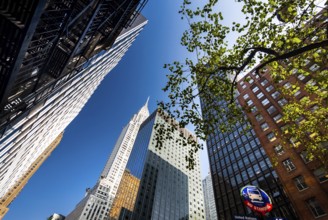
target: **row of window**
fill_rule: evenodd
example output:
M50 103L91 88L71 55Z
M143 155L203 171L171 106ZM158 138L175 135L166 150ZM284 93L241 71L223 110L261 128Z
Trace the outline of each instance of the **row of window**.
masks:
M328 180L327 173L323 167L319 167L313 171L313 175L317 178L320 183L324 182ZM290 172L296 169L296 167L290 158L286 159L287 160L282 161L283 166L285 167L286 171ZM301 178L305 179L303 177L299 176L300 177L296 177L297 182L298 180L299 182ZM303 190L304 188L301 187L301 188L297 186L299 190Z

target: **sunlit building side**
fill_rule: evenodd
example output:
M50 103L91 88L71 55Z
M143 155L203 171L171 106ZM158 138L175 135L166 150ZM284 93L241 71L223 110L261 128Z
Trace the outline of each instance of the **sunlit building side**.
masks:
M122 208L123 208L131 212L133 211L134 206L140 182L140 179L137 178L132 175L129 170L125 170L121 181L110 212L110 220L117 220L119 217Z
M79 113L104 78L118 63L147 22L143 15L138 15L133 24L126 29L123 30L110 49L101 51L85 62L78 71L72 75L68 74L60 78L53 84L52 91L29 110L19 116L19 120L11 121L6 128L0 140L0 198L2 198L19 180L27 171L30 166L71 122Z
M129 122L123 129L107 161L99 179L92 189L87 189L85 196L77 205L73 210L66 218L66 220L79 220L96 219L105 220L109 218L109 212L112 206L125 170L127 163L139 130L140 126L149 115L148 106L148 99L144 106L133 116Z
M122 208L120 214L119 219L180 219L205 219L205 212L200 174L200 169L199 152L195 153L196 165L193 170L186 169L187 163L185 157L192 145L184 146L177 140L181 140L180 131L184 137L188 137L197 138L185 128L179 131L175 131L171 140L167 139L163 140L163 144L161 150L156 147L155 125L159 123L166 126L175 121L172 119L166 120L163 114L158 110L151 114L141 126L127 166L132 175L140 179L140 183L137 197L133 211Z

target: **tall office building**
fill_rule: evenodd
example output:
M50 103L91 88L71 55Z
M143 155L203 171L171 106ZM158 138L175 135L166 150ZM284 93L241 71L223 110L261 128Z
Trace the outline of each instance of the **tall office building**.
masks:
M211 176L210 173L202 182L204 197L205 208L206 214L206 220L217 220L217 216L215 203L213 187Z
M139 14L134 21L132 25L123 30L111 48L99 52L82 65L78 71L58 78L52 86L51 94L50 92L29 109L25 111L15 120L9 123L1 137L0 142L0 198L2 198L17 182L27 171L30 166L37 158L70 123L76 117L103 79L117 64L131 45L134 40L147 22L145 18ZM30 93L33 96L37 93Z
M282 137L282 134L287 131L286 125L282 120L283 112L282 108L287 104L289 98L283 95L281 88L288 89L293 85L291 83L300 85L300 89L293 96L298 103L306 94L304 87L308 84L312 84L311 75L327 69L327 65L318 64L313 60L309 60L303 69L311 73L307 76L295 73L289 79L283 80L279 83L274 83L270 75L270 67L266 68L260 78L253 72L248 73L245 77L249 78L248 83L242 79L238 84L238 89L240 92L239 101L244 105L249 105L253 110L246 113L252 124L256 135L267 154L277 162L275 169L296 211L302 219L316 219L322 217L327 218L328 208L328 175L327 171L319 161L308 159L305 147L297 143L291 139L288 144ZM300 123L300 121L296 121L293 123ZM315 108L311 111L317 111Z
M50 155L60 142L63 136L63 133L60 133L56 139L46 148L43 152L30 166L23 176L18 180L14 186L10 188L6 194L1 198L0 203L0 219L2 219L9 209L8 207L11 203L18 195L29 180L43 163Z
M196 139L196 137L184 128L174 132L172 140L167 139L163 141L163 145L161 149L156 148L155 124L159 123L166 126L170 123L175 123L173 119L169 123L164 119L163 115L157 110L151 114L141 126L127 166L133 176L137 177L140 181L137 198L132 212L125 208L121 209L120 215L119 219L131 219L135 220L148 219L205 219L205 214L200 174L199 152L195 153L196 165L193 171L186 168L187 164L185 157L191 147L190 145L184 146L177 141L181 139L180 134L187 138L190 137Z
M68 220L108 219L110 209L117 192L120 183L134 143L141 124L149 115L148 106L148 99L146 104L140 109L138 113L134 115L130 121L123 129L107 162L96 185L91 189L87 190L86 196L82 200L70 214L65 218Z
M288 196L296 211L301 219L328 219L328 172L320 161L309 158L304 139L310 142L311 138L315 138L316 136L327 132L327 121L322 120L322 125L315 135L309 131L302 131L304 135L303 140L299 142L290 136L289 126L301 127L302 123L312 123L308 118L309 115L319 115L325 117L323 112L318 107L327 108L326 97L315 103L309 101L315 98L316 94L309 94L309 88L313 86L324 92L325 80L324 71L327 71L328 61L327 50L321 49L309 51L304 60L297 57L285 61L285 70L291 74L279 79L279 74L273 80L270 66L263 68L260 76L253 71L249 72L239 81L237 86L240 93L239 102L250 107L252 111L246 113L252 124L256 135L264 149L271 159L274 159L276 164L275 169ZM304 28L316 28L316 32L309 34L305 40L307 42L319 42L323 40L314 35L321 32L326 33L327 27L327 7L320 11L306 24ZM286 109L282 109L292 103L298 103L306 113L299 116L295 121L286 123L282 119L284 113ZM298 66L290 65L289 62L294 62L295 59L302 60ZM323 160L328 160L328 154L320 151L320 155ZM322 141L322 147L328 148L327 142ZM316 151L312 151L313 154L319 154ZM294 91L289 94L286 91ZM314 54L320 58L315 57Z
M121 209L124 208L129 211L133 211L134 206L140 182L140 179L139 179L131 174L129 170L125 170L120 184L118 190L117 194L114 200L113 205L110 211L109 219L112 220L117 220L120 214Z
M27 115L32 108L42 102L62 84L72 78L82 70L90 58L102 51L110 49L116 39L123 29L128 27L134 20L146 2L145 0L27 0L21 1L3 0L0 4L0 30L1 36L0 49L0 137L11 127L14 122Z
M315 85L315 81L310 78L324 79L320 73L327 70L327 50L322 48L302 54L307 59L301 59L297 57L282 60L281 64L290 75L283 73L279 74L276 69L273 75L277 76L274 81L270 76L270 66L261 69L261 74L257 74L254 70L247 74L237 84L238 94L237 101L241 106L248 106L250 111L245 112L251 123L253 129L247 129L247 123L236 123L232 131L224 133L217 130L211 135L207 141L211 170L219 219L229 219L236 213L248 213L241 204L239 193L240 186L248 184L256 185L268 192L273 202L273 209L270 215L292 219L327 219L328 207L328 180L327 172L319 161L310 161L304 148L291 140L282 139L282 133L289 131L282 120L283 112L282 107L287 104L289 99L300 102L306 93L305 86L310 85ZM309 21L303 28L316 29L303 40L307 43L323 41L317 35L327 32L327 8L324 8ZM294 90L294 94L286 96L281 90ZM293 70L289 62L298 63L294 61L300 61ZM223 116L219 121L224 124L229 122ZM313 112L317 110L315 105L307 108ZM302 121L301 117L295 121L295 126ZM273 168L271 164L272 158L277 165ZM226 103L219 103L224 107ZM324 147L328 143L322 143ZM204 107L207 103L202 103ZM328 106L325 102L323 106ZM310 98L315 97L311 94ZM292 215L296 212L297 216Z
M247 185L255 185L267 192L272 199L273 205L273 209L269 215L276 217L283 217L289 219L298 219L288 197L287 196L280 180L272 165L268 156L252 128L248 128L248 122L244 122L236 123L229 132L222 133L218 128L211 134L207 140L208 153L216 206L218 219L234 219L234 216L254 216L254 213L244 205L240 193L241 188ZM218 100L217 104L223 108L227 108L226 102ZM229 123L226 117L219 118L219 124ZM205 103L201 102L203 108Z

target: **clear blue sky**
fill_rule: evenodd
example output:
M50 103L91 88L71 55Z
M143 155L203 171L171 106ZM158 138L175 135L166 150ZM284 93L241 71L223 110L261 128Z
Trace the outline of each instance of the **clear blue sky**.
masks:
M149 109L152 113L156 107L156 100L165 99L165 95L160 89L164 87L166 80L165 75L167 71L162 68L164 63L168 63L185 57L185 49L180 46L180 39L182 32L186 27L186 23L180 20L178 13L180 1L159 1L151 0L144 9L143 13L149 22L116 68L109 73L79 115L67 128L62 141L52 154L30 180L23 190L11 205L9 211L4 220L42 220L54 213L68 214L83 197L86 188L94 185L123 127L145 102L150 95ZM207 160L203 165L203 178L207 172Z

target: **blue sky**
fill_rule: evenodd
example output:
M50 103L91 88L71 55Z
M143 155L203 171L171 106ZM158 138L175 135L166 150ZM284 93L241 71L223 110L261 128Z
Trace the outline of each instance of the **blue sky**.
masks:
M67 215L82 198L87 187L92 187L97 180L122 128L146 101L147 97L150 96L149 107L150 113L156 109L156 100L165 99L165 95L162 91L166 81L166 71L161 67L165 64L185 57L186 50L180 46L180 39L182 32L186 27L186 23L180 20L178 13L180 1L149 1L143 11L149 22L128 51L117 67L109 73L79 115L67 128L62 141L52 154L30 180L23 190L11 205L9 211L4 220L37 220L45 219L55 212ZM207 173L207 160L203 165L205 174Z

